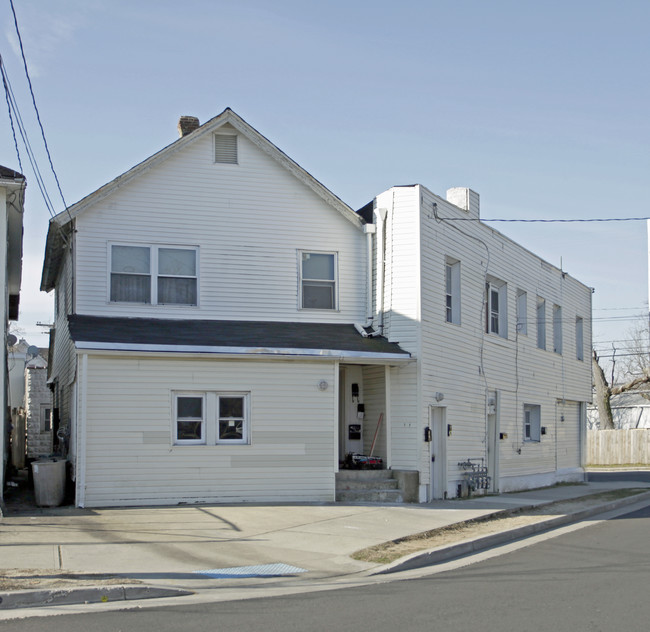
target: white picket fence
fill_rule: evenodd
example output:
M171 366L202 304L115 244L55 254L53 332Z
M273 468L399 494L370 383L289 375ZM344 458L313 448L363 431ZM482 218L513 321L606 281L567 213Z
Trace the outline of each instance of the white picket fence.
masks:
M650 465L650 428L642 429L600 430L588 430L587 435L587 452L586 465Z

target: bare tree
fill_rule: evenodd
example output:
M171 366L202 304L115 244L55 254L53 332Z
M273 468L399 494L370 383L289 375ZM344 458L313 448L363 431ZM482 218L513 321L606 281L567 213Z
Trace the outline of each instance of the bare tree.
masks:
M595 350L593 350L592 360L593 376L595 391L596 404L599 416L601 430L608 429L615 429L611 407L611 397L623 393L638 390L642 385L650 384L650 370L648 370L647 362L641 373L621 384L615 385L611 385L607 380L603 370L599 363L599 359ZM647 393L639 392L646 398ZM637 361L642 362L642 358Z

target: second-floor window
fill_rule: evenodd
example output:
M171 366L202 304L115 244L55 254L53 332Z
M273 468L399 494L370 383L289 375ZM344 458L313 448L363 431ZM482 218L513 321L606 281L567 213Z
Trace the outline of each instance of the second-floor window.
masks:
M300 251L300 271L301 309L318 309L333 310L337 309L336 284L337 258L335 253L319 253Z
M447 258L445 268L446 304L446 321L455 324L460 324L460 262L453 259Z
M124 245L112 244L111 248L110 301L162 305L166 304L177 305L198 305L198 270L197 259L198 249L194 247L151 245Z
M486 300L485 304L486 316L486 333L492 333L504 338L508 338L507 329L507 285L502 281L491 278L486 285Z

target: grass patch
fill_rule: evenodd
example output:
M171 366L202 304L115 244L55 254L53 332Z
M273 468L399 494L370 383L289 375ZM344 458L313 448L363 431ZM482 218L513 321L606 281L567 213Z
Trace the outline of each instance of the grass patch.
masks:
M530 508L508 509L474 519L407 536L362 549L350 555L353 559L376 564L387 564L407 555L421 551L459 542L466 539L475 538L541 521L551 516L575 513L587 508L639 494L648 490L644 488L626 488L600 492L572 499L553 502Z

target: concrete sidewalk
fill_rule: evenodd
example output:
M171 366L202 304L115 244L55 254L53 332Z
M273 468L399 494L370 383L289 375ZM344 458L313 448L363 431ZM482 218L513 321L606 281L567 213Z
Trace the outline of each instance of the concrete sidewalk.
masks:
M18 574L30 579L34 588L47 581L70 572L84 574L78 581L83 586L104 575L114 575L125 581L135 581L157 588L170 587L188 590L199 590L220 583L243 583L277 576L319 579L380 570L377 565L353 560L349 554L368 546L507 510L537 506L620 488L643 487L650 488L650 484L625 482L562 486L519 493L416 505L298 504L264 505L201 505L145 508L79 509L68 507L35 510L5 515L0 522L0 577Z

